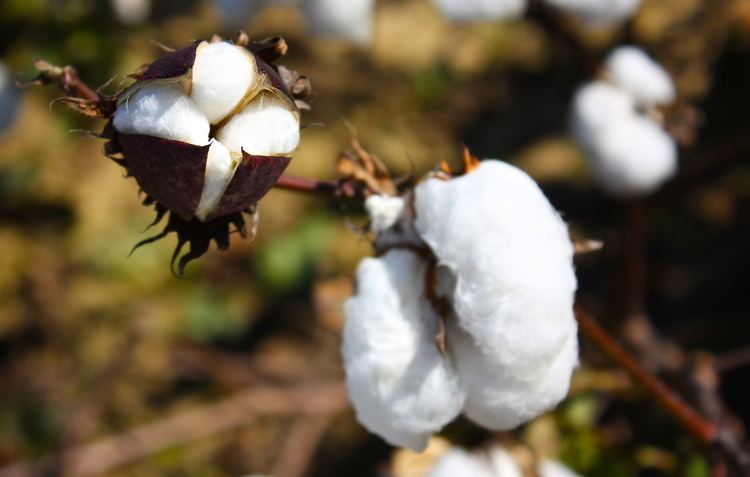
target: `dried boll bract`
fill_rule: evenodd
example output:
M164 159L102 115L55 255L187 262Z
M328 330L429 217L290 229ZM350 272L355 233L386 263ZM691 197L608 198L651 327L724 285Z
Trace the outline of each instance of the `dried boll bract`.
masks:
M179 244L191 243L190 259L205 252L211 239L223 247L228 243L229 225L236 225L242 236L246 235L242 214L254 211L256 202L266 193L287 166L300 138L300 116L295 98L290 92L297 83L286 85L281 72L293 83L303 78L287 70L281 71L267 63L282 55L287 49L281 38L274 38L255 44L235 44L219 40L198 42L186 48L169 53L154 62L137 75L137 81L116 98L116 108L102 136L111 140L106 147L107 153L125 167L147 195L147 202L155 201L161 208L159 218L168 211L172 214L166 230L178 232ZM228 216L220 221L224 227L199 225ZM184 256L179 262L180 273L187 262Z
M482 426L494 429L510 429L555 406L567 393L571 374L577 363L577 329L572 310L576 282L572 262L573 249L565 224L530 177L511 165L487 159L466 175L448 179L442 172L419 183L395 219L383 203L397 198L370 198L371 223L382 259L365 259L362 268L376 260L393 260L390 270L401 277L392 276L389 281L402 280L396 287L400 303L419 302L421 306L409 308L409 323L420 323L421 345L432 350L412 366L386 346L365 346L361 342L396 343L408 335L394 328L378 325L379 315L392 300L382 296L382 290L395 287L364 280L360 271L357 295L346 305L347 331L344 336L344 357L351 395L361 394L349 379L353 376L363 383L380 381L376 369L355 366L364 355L372 362L379 360L400 376L409 371L412 384L437 375L452 387L459 381L462 412ZM367 427L393 443L403 444L362 416L377 408L381 421L393 426L404 420L387 394L369 393L369 401L354 397L352 401L360 419ZM450 413L432 415L433 423L422 432L438 431L450 418ZM361 297L371 297L366 306L352 306L363 302ZM402 316L403 312L390 310L391 316ZM408 262L409 271L396 266ZM440 375L427 373L440 368ZM389 412L393 419L382 419Z
M675 97L674 85L665 70L648 57L644 52L633 47L620 47L613 51L606 60L605 80L597 80L584 85L576 92L573 102L571 118L571 131L582 147L597 184L607 193L620 198L636 197L653 192L676 173L677 165L677 147L675 141L664 129L660 121L661 113L655 107L673 101Z

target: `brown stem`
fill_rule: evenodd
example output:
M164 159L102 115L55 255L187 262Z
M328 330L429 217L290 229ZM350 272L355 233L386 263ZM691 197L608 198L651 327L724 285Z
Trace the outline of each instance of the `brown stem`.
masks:
M336 182L311 179L287 175L282 175L273 186L276 188L301 192L307 192L329 194L336 194L339 189L339 184Z
M646 205L644 199L634 199L625 204L625 222L623 232L623 245L624 253L622 254L623 300L622 312L625 320L635 317L645 316L646 292L647 288L646 241L647 230Z
M719 433L717 426L703 418L657 377L640 365L635 358L626 351L586 312L580 306L575 305L575 316L581 329L597 346L600 350L617 364L630 374L633 379L642 386L684 427L689 431L705 445L711 445L716 444Z

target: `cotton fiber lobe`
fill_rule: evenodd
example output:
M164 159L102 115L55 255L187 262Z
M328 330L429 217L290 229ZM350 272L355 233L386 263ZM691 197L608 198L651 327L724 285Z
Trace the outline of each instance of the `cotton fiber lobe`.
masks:
M589 147L596 143L597 139L609 128L621 120L629 118L635 114L635 105L631 96L612 85L601 81L595 81L582 86L576 93L573 101L572 124L573 133L583 145Z
M218 132L217 137L230 151L235 152L242 150L251 155L281 155L291 153L297 146L299 142L299 121L295 113L290 110L284 101L269 93L262 93L241 111L230 119L224 127Z
M191 97L199 108L204 114L211 124L217 123L229 114L255 85L257 78L253 56L241 47L224 42L209 43L205 42L198 47L192 73L192 84Z
M213 140L207 158L204 185L199 203L196 210L195 214L200 220L205 221L209 214L217 207L222 196L233 176L238 163L231 158L230 153L219 141Z
M624 46L616 49L607 57L606 64L607 71L615 85L633 96L638 103L646 106L664 104L671 102L675 99L675 92L674 85L669 75L663 67L654 61L641 49L630 46Z
M463 392L449 360L441 356L435 344L438 327L437 318L429 302L424 299L424 278L427 265L411 251L394 250L379 258L367 258L361 262L357 272L357 293L344 304L347 319L344 331L342 352L344 358L349 396L360 422L371 431L379 435L393 445L404 446L419 452L424 448L430 435L439 430L459 414L463 405Z
M180 83L172 82L170 83L154 83L143 86L123 101L118 107L115 113L113 122L114 126L120 133L148 135L198 145L207 145L210 127L207 120L192 100L186 96Z

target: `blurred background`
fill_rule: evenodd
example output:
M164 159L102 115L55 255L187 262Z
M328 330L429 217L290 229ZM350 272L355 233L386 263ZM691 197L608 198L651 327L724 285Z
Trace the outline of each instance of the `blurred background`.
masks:
M310 77L315 92L290 174L325 179L336 178L335 159L351 142L346 120L356 128L364 146L384 160L396 175L428 171L441 159L456 165L462 143L477 156L509 160L535 177L578 236L602 240L606 246L578 261L579 298L605 326L631 342L631 348L703 411L726 422L739 436L750 419L750 277L750 48L750 2L743 0L643 0L635 15L624 23L592 27L563 12L535 8L518 19L453 23L428 0L376 0L370 19L351 33L316 31L294 5L273 5L263 9L228 1L119 0L1 0L0 5L0 476L42 475L185 476L421 476L449 442L471 447L498 440L558 459L585 476L716 476L716 461L583 339L583 359L569 398L555 411L510 434L491 435L460 419L421 457L393 449L361 427L347 404L339 355L342 302L350 295L356 262L372 252L368 241L352 227L367 222L361 211L287 191L273 191L261 202L259 235L252 244L236 237L227 253L214 250L188 266L186 278L175 278L168 267L175 240L172 236L127 255L155 214L141 204L136 183L101 154L102 142L84 132L100 130L103 121L86 119L50 102L60 94L52 88L16 89L15 78L32 79L35 56L59 65L72 64L87 83L112 94L128 82L125 75L160 55L159 44L178 48L195 39L246 31L254 39L283 34L290 47L284 63ZM679 176L647 200L647 318L629 322L621 318L623 259L627 254L626 206L599 193L566 126L574 89L594 75L599 58L622 43L638 44L653 54L673 75L683 116L703 119L694 139L681 147Z

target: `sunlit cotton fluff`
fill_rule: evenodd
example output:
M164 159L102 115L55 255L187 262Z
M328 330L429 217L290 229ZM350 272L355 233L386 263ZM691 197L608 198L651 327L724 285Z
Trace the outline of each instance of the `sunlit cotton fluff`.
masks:
M365 201L365 207L371 219L370 229L377 234L384 232L395 224L400 218L405 206L405 202L403 198L376 194L368 197Z
M471 453L459 448L453 448L441 456L430 470L426 473L424 477L522 477L524 473L519 463L512 454L499 445L493 445L492 447ZM542 460L536 467L536 473L541 477L581 477L559 462L551 460Z
M526 9L526 0L433 0L436 5L442 14L451 21L460 22L485 21L498 20L508 18L515 18L521 16Z
M475 171L451 180L430 179L419 184L415 191L416 229L436 257L440 267L452 276L453 283L441 288L451 301L457 320L449 321L448 347L453 354L462 383L467 393L466 414L480 425L496 429L509 429L553 407L566 395L572 370L577 364L577 330L572 309L576 284L572 262L573 250L566 225L531 178L519 169L500 161L489 160L482 162Z
M232 178L239 162L231 158L230 153L219 141L213 140L208 153L206 164L205 180L200 200L195 213L196 217L203 221L205 221L210 213L216 208L225 190Z
M297 114L289 109L285 101L270 93L262 93L241 111L230 119L223 128L218 131L217 137L231 152L238 152L242 150L251 155L276 155L287 154L295 150L299 142L299 120Z
M579 88L574 97L571 119L571 126L573 133L577 140L587 147L593 146L601 135L614 124L624 119L632 117L635 113L635 104L633 99L629 94L610 84L602 81L594 81Z
M650 106L671 103L675 98L675 90L673 82L666 70L652 59L641 49L631 46L622 46L612 51L606 60L606 70L613 84L631 95L639 105Z
M424 279L427 265L413 252L402 250L393 250L379 258L367 258L360 263L357 273L357 293L344 304L347 320L344 328L342 349L345 365L349 397L355 409L359 421L370 430L394 445L408 447L416 451L423 450L430 435L438 431L461 412L464 394L449 359L440 354L435 344L435 337L438 332L438 319L431 305L424 297Z
M321 36L341 38L363 45L368 44L372 38L374 0L303 0L301 5L308 27L312 33Z
M641 0L546 0L549 4L572 13L576 15L586 22L593 26L620 22L626 20L634 14L639 6Z
M256 65L253 57L248 51L241 47L224 42L209 43L204 41L197 49L195 61L192 72L192 84L190 96L212 125L223 119L237 107L242 99L253 89L257 81Z
M677 152L674 140L657 124L649 118L635 115L618 122L604 132L598 139L589 156L589 162L595 177L602 188L613 195L621 197L631 197L651 193L677 172Z
M120 133L148 135L198 145L204 145L208 144L210 125L208 121L193 101L186 95L182 86L176 82L167 83L153 83L145 85L124 99L119 105L115 113L113 122L114 126Z

